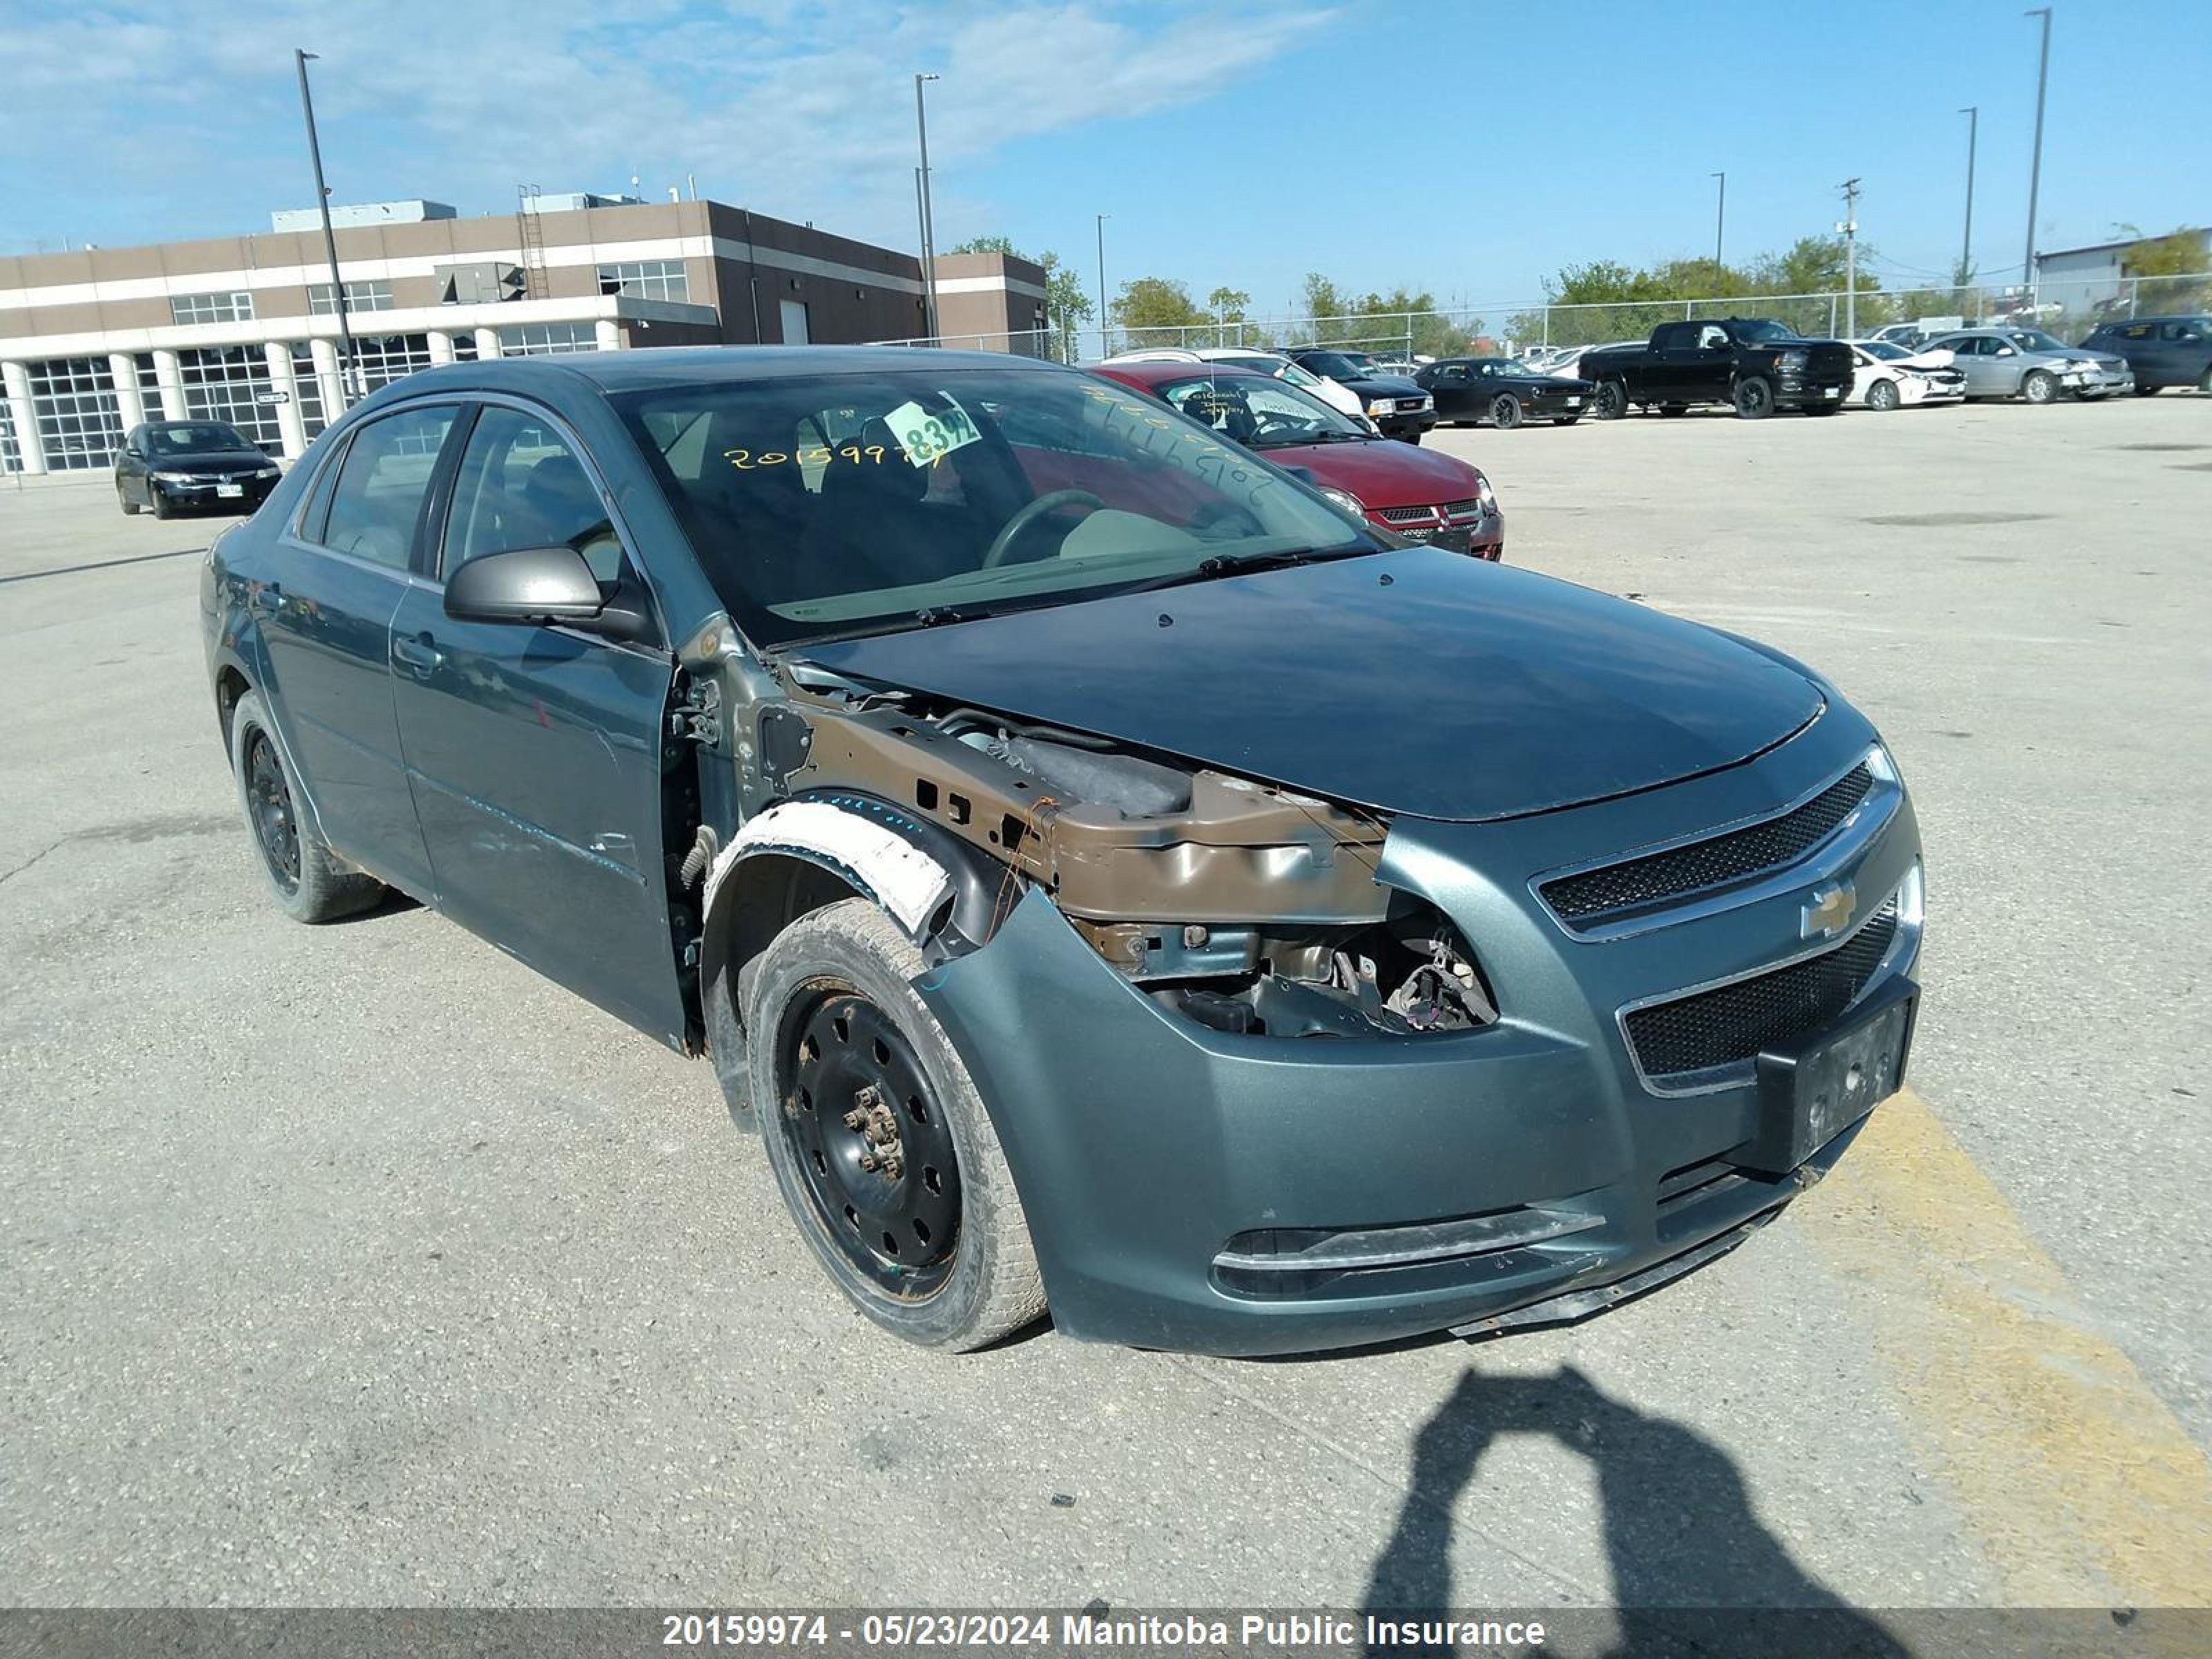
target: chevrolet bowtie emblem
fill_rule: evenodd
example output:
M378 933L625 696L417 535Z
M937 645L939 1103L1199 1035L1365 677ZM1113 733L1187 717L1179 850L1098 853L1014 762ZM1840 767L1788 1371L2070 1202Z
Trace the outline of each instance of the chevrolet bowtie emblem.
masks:
M1836 937L1849 926L1856 909L1855 887L1849 881L1815 889L1802 909L1801 934L1802 938Z

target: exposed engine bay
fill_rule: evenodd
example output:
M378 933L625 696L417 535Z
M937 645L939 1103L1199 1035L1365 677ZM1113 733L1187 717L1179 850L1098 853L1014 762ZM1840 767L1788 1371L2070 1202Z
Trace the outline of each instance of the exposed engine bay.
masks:
M1496 1022L1497 1010L1472 951L1450 922L1428 902L1377 883L1375 875L1389 825L1379 815L1073 732L842 682L810 685L770 713L779 729L763 729L758 752L780 793L849 788L895 805L987 856L1005 872L983 938L1030 884L1038 885L1104 961L1166 1008L1216 1031L1266 1036L1367 1036L1465 1030Z

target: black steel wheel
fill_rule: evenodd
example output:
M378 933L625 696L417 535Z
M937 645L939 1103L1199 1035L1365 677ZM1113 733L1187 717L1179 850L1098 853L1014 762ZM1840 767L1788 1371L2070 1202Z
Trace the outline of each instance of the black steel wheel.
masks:
M808 999L791 1005L778 1041L784 1051L779 1069L790 1079L773 1131L786 1138L819 1223L855 1269L888 1294L908 1300L925 1298L943 1286L957 1249L961 1214L960 1164L944 1107L903 1032L885 1012L851 987L827 979L811 987Z
M1601 421L1611 421L1624 417L1628 412L1628 401L1625 382L1618 380L1607 380L1600 382L1595 390L1593 400L1595 414Z
M1759 376L1748 376L1738 381L1735 389L1734 402L1735 411L1740 418L1747 420L1762 419L1772 412L1774 405L1771 387L1766 380Z
M963 1351L988 1346L1035 1320L1045 1310L1042 1282L1024 1211L993 1123L961 1055L914 987L927 971L915 945L872 902L854 898L808 913L786 928L738 973L750 1095L779 1188L804 1240L838 1288L861 1312L900 1337L921 1346Z
M1499 429L1511 429L1518 427L1522 422L1522 410L1519 399L1511 393L1501 392L1493 398L1490 411L1492 422Z
M258 691L248 691L240 696L231 713L231 752L241 812L254 839L270 892L280 908L295 919L309 924L330 921L358 913L380 902L386 890L379 878L346 866L321 843Z

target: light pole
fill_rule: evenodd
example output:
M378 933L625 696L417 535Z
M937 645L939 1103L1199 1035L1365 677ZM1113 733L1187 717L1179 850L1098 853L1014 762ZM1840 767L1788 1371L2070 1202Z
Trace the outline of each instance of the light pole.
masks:
M2041 18L2041 40L2023 279L2032 307L2040 297L2035 291L2037 275L2035 265L2036 226L2051 19L2051 8L2046 7L2024 11L2023 15Z
M307 63L319 55L295 48L295 63L316 189L316 197L322 228L342 347L341 408L349 402L355 391L356 357L329 205L329 195L320 160L317 130L312 105Z
M1723 171L1709 174L1719 181L1717 210L1716 239L1714 261L1716 267L1716 286L1719 285L1723 253L1723 235L1724 225L1726 173Z
M939 335L938 301L934 273L933 221L932 208L924 94L924 83L941 78L937 74L918 73L914 76L921 164L919 198L926 323L928 334L934 340Z
M1102 343L1102 356L1110 356L1110 337L1109 334L1103 226L1109 216L1101 212L1096 216L1097 226L1098 288Z
M1963 290L1972 276L1972 231L1978 125L1978 106L1969 106L1958 112L1969 115L1969 146L1967 164L1964 231L1957 285Z
M1845 198L1846 217L1837 228L1844 235L1846 246L1845 338L1856 338L1856 270L1855 242L1856 229L1855 206L1861 180L1853 177L1840 186Z

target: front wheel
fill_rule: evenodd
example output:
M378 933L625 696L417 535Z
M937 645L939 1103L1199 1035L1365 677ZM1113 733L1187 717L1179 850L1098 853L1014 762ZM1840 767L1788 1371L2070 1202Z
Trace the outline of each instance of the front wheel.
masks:
M149 507L157 520L167 520L173 517L175 510L173 506L158 485L149 485L148 492Z
M1869 410L1885 412L1896 410L1900 405L1900 395L1895 383L1887 380L1880 380L1869 388L1866 400Z
M2060 387L2055 377L2046 371L2036 370L2030 373L2022 382L2021 393L2027 402L2033 404L2050 404L2057 400Z
M312 819L304 811L258 692L242 694L231 714L231 752L240 809L256 843L264 875L276 902L294 920L313 924L335 921L370 908L384 896L385 887L376 878L344 867L317 838Z
M1751 376L1738 381L1735 388L1733 402L1737 416L1746 421L1765 418L1773 410L1773 396L1770 384L1763 377Z
M140 506L130 500L124 486L118 482L116 487L117 500L121 511L125 516L136 516L142 511Z
M747 1066L754 1104L781 1193L809 1248L842 1293L871 1319L913 1344L961 1352L985 1346L1036 1319L1046 1309L1042 1281L1022 1205L988 1115L960 1054L912 986L926 971L920 951L875 904L854 898L808 914L776 937L744 985Z
M1500 429L1513 429L1522 423L1522 406L1517 398L1510 393L1500 393L1492 401L1490 412L1493 425Z
M1604 421L1622 419L1628 412L1628 399L1625 382L1618 380L1607 380L1599 383L1594 396L1594 409L1598 419Z

